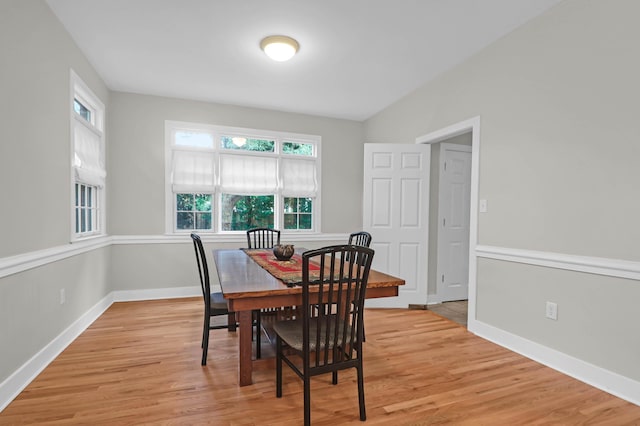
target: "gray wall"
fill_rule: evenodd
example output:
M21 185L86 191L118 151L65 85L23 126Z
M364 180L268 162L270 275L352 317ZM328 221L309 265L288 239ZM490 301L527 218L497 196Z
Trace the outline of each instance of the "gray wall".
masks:
M117 235L163 235L165 231L165 139L164 132L165 120L171 120L319 135L321 136L322 172L322 233L347 233L360 229L362 220L363 124L359 122L200 102L115 92L111 94L108 155L109 215L110 233ZM198 285L197 276L194 271L193 248L186 244L114 245L111 268L114 290L124 290L134 288L165 288ZM246 240L240 238L234 243L208 243L212 248L239 247L246 245ZM316 244L312 241L296 240L295 245L311 248ZM216 282L214 268L212 279Z
M74 70L106 104L109 100L108 90L45 3L41 1L1 0L0 8L0 177L0 261L7 257L67 245L70 240L70 67ZM0 278L0 383L109 293L108 282L109 248L103 248ZM66 289L66 304L59 304L59 290Z
M185 121L218 125L319 135L323 138L321 143L322 165L322 233L349 232L360 227L362 222L363 124L359 122L249 108L115 92L111 94L108 155L109 166L109 221L111 234L165 234L164 211L164 152L165 148L164 127L165 120Z
M12 255L68 243L70 238L70 86L70 67L78 74L105 104L110 100L107 88L75 45L66 31L43 1L3 0L0 4L0 87L1 98L0 123L0 189L2 207L0 211L0 257Z
M640 2L633 0L598 1L567 0L365 122L365 141L413 143L417 137L476 116L481 116L479 199L488 199L489 211L479 215L479 241L481 245L575 255L639 261L640 223L640 198L636 195L640 176L637 119L640 114L640 57L638 53ZM479 263L477 281L477 320L639 381L640 340L633 328L640 282L482 259ZM559 321L544 320L544 304L547 299L558 303Z

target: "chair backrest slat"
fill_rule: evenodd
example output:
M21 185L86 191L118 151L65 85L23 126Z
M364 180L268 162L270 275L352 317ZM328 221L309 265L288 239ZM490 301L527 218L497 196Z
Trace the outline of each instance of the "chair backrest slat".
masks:
M372 240L371 234L365 231L361 231L350 234L348 242L349 245L356 245L360 246L369 247Z
M280 231L278 230L267 228L254 228L246 231L248 248L273 248L275 245L280 244Z

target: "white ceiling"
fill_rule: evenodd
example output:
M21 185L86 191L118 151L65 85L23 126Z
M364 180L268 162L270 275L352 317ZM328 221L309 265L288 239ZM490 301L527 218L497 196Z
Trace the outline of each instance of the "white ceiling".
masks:
M366 119L560 1L556 0L46 0L49 5L111 90L190 99L357 120ZM275 34L288 35L298 40L301 50L291 61L280 63L269 60L259 48L261 38Z

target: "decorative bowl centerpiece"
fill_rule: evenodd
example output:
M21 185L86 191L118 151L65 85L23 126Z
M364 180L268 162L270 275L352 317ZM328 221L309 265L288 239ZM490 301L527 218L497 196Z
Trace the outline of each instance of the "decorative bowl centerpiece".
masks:
M276 258L281 261L287 261L293 256L294 252L294 245L278 244L273 247L273 252Z

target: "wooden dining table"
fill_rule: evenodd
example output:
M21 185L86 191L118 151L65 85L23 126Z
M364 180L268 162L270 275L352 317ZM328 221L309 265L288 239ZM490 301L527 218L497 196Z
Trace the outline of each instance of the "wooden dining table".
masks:
M257 263L244 251L240 249L221 249L212 251L222 292L228 303L229 311L236 312L239 331L239 386L246 386L252 384L252 311L257 309L272 308L287 306L298 306L302 304L302 288L298 286L288 286ZM393 297L398 295L398 287L405 284L404 280L372 269L369 276L365 298ZM299 254L305 250L297 248L295 253Z

